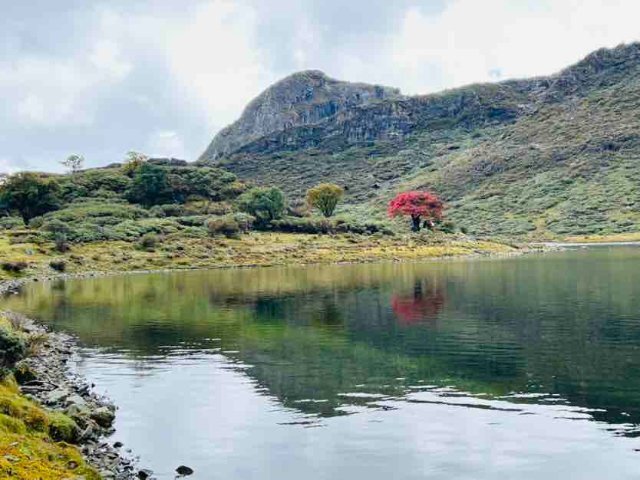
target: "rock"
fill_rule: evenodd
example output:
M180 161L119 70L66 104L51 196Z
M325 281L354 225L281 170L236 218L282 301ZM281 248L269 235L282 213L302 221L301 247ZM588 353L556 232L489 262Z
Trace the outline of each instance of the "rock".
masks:
M400 99L404 98L398 89L359 83L353 83L332 79L320 71L311 70L295 73L279 81L264 91L247 105L240 119L217 134L200 160L214 160L238 150L245 145L265 136L300 126L315 125L337 117L342 113L359 106L370 105L384 99Z
M57 389L48 393L45 398L46 403L51 404L55 404L59 403L65 399L71 393L67 390L61 389Z
M123 445L123 443L118 441L117 441L113 444L114 448L118 449L116 448L121 448Z
M146 480L150 478L153 473L151 470L147 469L143 469L139 471L138 471L137 475L140 480Z
M194 470L189 467L182 465L180 465L176 470L177 473L182 476L188 476L193 474L194 472Z
M100 426L104 428L110 428L115 420L115 416L113 412L110 408L104 406L96 409L90 415L93 420Z
M69 407L74 406L76 406L80 408L88 406L87 405L87 403L80 395L76 394L72 394L66 398L66 402Z

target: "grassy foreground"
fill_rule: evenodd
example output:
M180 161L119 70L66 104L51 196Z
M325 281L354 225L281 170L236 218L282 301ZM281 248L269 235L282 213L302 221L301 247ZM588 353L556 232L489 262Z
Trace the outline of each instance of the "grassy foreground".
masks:
M121 272L141 270L153 270L306 264L351 263L381 261L408 261L443 257L516 253L521 250L515 245L490 241L473 240L462 236L434 234L395 236L323 235L251 232L233 240L222 237L188 238L168 235L152 246L144 246L137 243L120 241L98 242L73 245L67 253L56 252L52 244L11 243L8 236L0 236L0 279L50 275L62 271L69 273L96 272ZM11 270L18 263L19 271Z
M5 370L0 383L0 479L36 480L81 479L89 480L100 479L99 475L91 468L87 466L78 449L64 440L71 440L78 428L72 420L61 413L48 411L21 394L12 374ZM18 330L4 317L0 315L0 336L3 340L3 349L15 349L16 345L23 345L26 353L36 347L37 339L30 338L30 334Z

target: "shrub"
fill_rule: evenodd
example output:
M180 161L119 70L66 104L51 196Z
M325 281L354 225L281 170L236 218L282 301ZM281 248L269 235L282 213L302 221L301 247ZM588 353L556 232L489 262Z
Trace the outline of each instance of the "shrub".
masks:
M165 204L163 205L157 205L151 208L149 212L152 216L161 218L168 217L176 217L181 216L185 214L185 210L183 206L178 204Z
M292 233L308 233L313 234L324 233L322 234L331 233L335 230L335 225L330 221L326 219L289 217L286 217L280 220L275 220L271 223L275 229L285 232Z
M239 228L242 232L248 232L252 228L255 221L255 217L246 213L240 212L232 214L233 220L238 224Z
M24 336L13 331L6 327L0 327L0 366L6 368L13 366L18 361L26 355L27 349L27 345Z
M4 217L0 218L0 229L6 230L24 228L25 224L22 218L9 216L10 217Z
M220 217L211 217L205 221L205 226L210 236L224 235L229 238L237 238L241 230L239 223L234 219L232 215L227 215Z
M54 270L58 272L62 272L66 271L66 265L67 267L66 261L62 260L63 259L59 259L57 260L52 260L49 262L49 266Z
M0 264L0 268L6 272L15 273L19 273L28 267L27 263L23 261L5 261Z
M286 201L283 193L280 189L273 187L269 188L263 187L259 187L251 190L243 194L239 197L238 202L240 209L256 218L256 224L263 228L268 226L271 221L281 219L286 207Z
M140 248L147 251L153 251L157 245L159 241L158 235L152 233L148 233L143 235L139 243Z
M64 233L54 233L54 249L59 252L62 253L66 252L70 250L70 246L67 240L67 235Z

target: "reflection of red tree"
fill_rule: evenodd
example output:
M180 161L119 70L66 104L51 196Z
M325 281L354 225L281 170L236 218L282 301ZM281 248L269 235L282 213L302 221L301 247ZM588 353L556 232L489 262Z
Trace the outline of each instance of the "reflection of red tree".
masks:
M431 288L425 292L420 281L415 283L413 295L405 295L393 294L391 301L392 308L397 317L399 325L410 325L418 323L427 322L435 320L438 314L442 309L445 303L445 294L438 288Z

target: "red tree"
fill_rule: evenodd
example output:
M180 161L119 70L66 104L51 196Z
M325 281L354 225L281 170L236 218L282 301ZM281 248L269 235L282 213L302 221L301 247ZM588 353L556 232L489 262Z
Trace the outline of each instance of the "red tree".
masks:
M429 192L411 191L398 194L389 204L388 209L388 213L391 218L399 215L410 216L412 221L412 231L419 231L423 216L426 224L431 228L435 221L439 221L442 217L443 204L437 196Z

